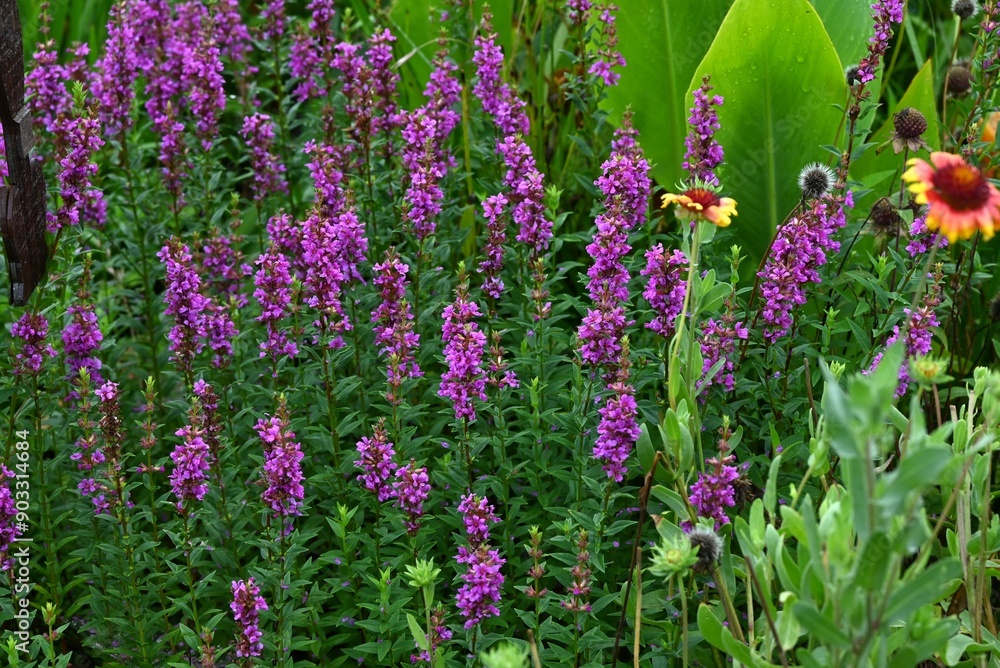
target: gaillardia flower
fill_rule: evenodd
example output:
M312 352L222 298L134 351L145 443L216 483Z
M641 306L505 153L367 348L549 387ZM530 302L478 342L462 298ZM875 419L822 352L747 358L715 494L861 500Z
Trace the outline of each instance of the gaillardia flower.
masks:
M985 239L989 239L1000 226L1000 193L984 176L978 168L968 164L959 156L943 152L932 152L930 163L917 158L908 161L909 168L901 177L909 183L909 190L916 195L916 203L929 205L926 223L927 229L940 232L952 243L959 239L968 239L977 231L981 232Z
M666 193L661 198L662 204L661 209L675 203L679 205L676 214L679 219L691 219L708 221L720 227L726 227L730 225L732 216L737 216L736 203L732 198L720 197L715 188L710 185L695 180L694 184L679 194Z

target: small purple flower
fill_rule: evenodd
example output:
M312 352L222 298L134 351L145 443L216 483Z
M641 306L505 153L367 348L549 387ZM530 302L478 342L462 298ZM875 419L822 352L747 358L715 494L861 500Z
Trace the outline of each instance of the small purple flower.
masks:
M820 283L822 279L818 269L826 263L828 255L839 251L840 245L832 236L846 224L845 206L851 206L847 198L827 195L812 202L806 212L793 217L780 227L772 244L770 253L760 273L760 293L764 303L761 309L764 341L769 344L788 333L793 323L792 310L806 302L805 287L807 283Z
M661 243L656 245L644 254L647 261L646 267L640 273L648 279L643 295L656 314L652 321L646 324L647 328L667 339L671 338L675 330L675 322L682 309L687 286L684 273L689 263L687 258L682 251L676 249L668 256Z
M632 451L641 432L638 424L638 408L634 395L634 388L629 382L629 349L627 337L624 337L620 346L619 359L608 387L611 393L599 410L600 420L597 430L598 434L593 450L593 457L601 462L607 476L617 482L621 482L627 470L625 463Z
M466 532L470 544L474 549L489 541L489 525L500 521L495 515L493 505L489 503L487 497L479 497L470 493L462 497L458 510L462 514Z
M326 217L330 217L337 211L341 211L345 204L345 165L347 158L345 150L341 147L324 144L320 145L311 140L305 144L303 152L313 157L307 164L315 186L315 200L319 209Z
M387 381L389 385L388 400L396 406L401 400L399 390L405 378L414 378L423 375L415 359L415 352L419 343L419 335L412 330L414 317L409 304L404 297L408 282L406 278L409 268L405 263L401 262L393 247L386 251L385 261L373 267L375 285L379 290L381 301L371 316L371 321L377 324L373 327L375 342L380 354L388 356Z
M570 24L579 27L585 27L591 10L593 6L591 0L567 0L565 5L566 11L566 17Z
M455 292L456 300L445 308L443 314L444 322L441 337L445 344L444 354L448 370L443 374L438 395L453 401L455 420L467 419L471 423L477 418L473 400L487 401L485 390L486 378L483 366L483 354L488 340L474 320L482 315L477 304L469 299L468 281L462 272Z
M749 331L742 321L736 321L730 302L720 321L710 319L703 325L699 344L703 359L702 378L698 386L698 393L713 385L722 385L727 392L732 392L735 386L735 363L733 359L735 353L737 340L747 340ZM711 380L706 380L705 376L719 360L724 360L720 369Z
M620 78L620 74L611 69L616 66L626 67L626 62L621 53L617 51L618 40L614 12L618 11L618 7L611 4L605 4L601 9L599 16L597 57L589 68L588 73L600 79L605 87L615 86Z
M185 510L185 502L203 500L208 491L208 478L207 474L210 469L210 449L202 437L202 430L192 423L179 429L175 434L182 439L170 456L175 465L170 477L173 492L177 498L177 509L181 511Z
M288 189L284 175L285 167L273 151L274 137L274 125L269 115L261 113L256 113L245 117L241 133L250 149L251 167L254 177L253 195L255 202L261 203L270 193L287 193Z
M736 458L731 455L725 456L721 454L717 457L707 459L706 463L713 467L713 471L700 473L697 481L692 485L689 499L699 516L715 519L717 525L731 522L723 509L735 506L735 490L733 483L739 476L737 468L730 465Z
M377 500L380 504L390 499L395 495L394 486L389 483L394 476L398 467L395 461L395 451L387 433L383 419L374 426L373 437L363 437L357 444L357 448L360 458L354 462L355 467L359 468L364 472L356 478L362 483L365 489L375 494Z
M530 129L530 122L524 110L525 104L502 78L503 58L503 51L496 42L497 34L493 31L492 16L489 12L484 12L479 32L474 41L473 62L476 66L477 81L472 92L481 102L485 111L491 116L503 136L518 134L527 135Z
M501 193L487 197L483 204L483 211L487 221L487 239L483 252L484 258L480 263L478 271L484 275L482 286L483 292L496 301L502 296L505 286L500 274L503 268L504 243L506 238L507 217L504 210L508 202L507 198Z
M136 51L136 39L134 27L133 4L126 2L114 4L111 8L107 28L106 52L99 60L96 67L98 73L94 81L94 96L100 103L100 117L107 136L119 136L132 126L132 107L135 97L134 85L138 74L138 65Z
M714 170L723 161L724 155L723 148L714 138L715 131L721 128L715 108L723 104L723 97L716 95L708 97L712 87L709 83L710 77L706 75L702 81L702 85L694 91L694 102L688 121L690 129L685 139L686 151L683 166L689 173L693 182L701 182L714 186L719 186L719 181Z
M20 340L19 348L16 344L12 350L14 354L14 365L13 374L18 375L37 376L41 374L45 357L53 358L58 354L51 346L45 343L49 328L48 322L45 316L39 313L26 312L11 326L11 334L14 339Z
M188 92L188 106L196 122L197 134L201 141L202 147L207 151L211 149L218 130L219 119L226 103L224 90L223 67L220 57L220 50L215 41L210 18L206 15L201 17L194 42L188 44L182 59L181 78L181 87Z
M393 493L396 497L396 505L403 510L406 515L405 525L407 533L412 536L416 534L420 526L419 521L424 514L423 505L427 498L431 488L426 467L416 467L416 461L412 460L404 467L400 467L396 472L396 480L392 483Z
M63 228L89 222L102 228L106 220L107 205L100 190L93 185L92 178L98 174L98 164L93 161L94 155L105 143L100 136L100 125L92 110L77 110L72 116L62 120L64 141L60 143L57 179L59 183L60 204L55 213L47 213L48 232L56 233Z
M165 314L174 316L174 324L168 336L174 360L185 374L191 374L193 358L203 349L202 339L207 335L205 321L206 312L211 306L211 301L201 294L201 278L192 261L192 256L188 247L174 236L167 243L156 256L166 265L166 278L167 286L164 298L166 305Z
M253 578L247 580L233 581L232 586L233 601L230 606L235 621L238 627L238 632L236 646L236 654L237 658L259 657L263 651L262 634L259 628L259 612L268 609L267 604Z
M903 0L878 0L872 5L874 24L874 35L869 40L868 53L859 63L858 76L862 84L868 83L875 78L875 71L887 49L891 38L893 34L891 24L901 24L903 20Z
M262 442L264 451L263 478L267 486L262 495L262 499L271 509L275 517L284 517L298 515L304 498L303 477L301 466L303 455L301 448L289 426L289 418L284 398L280 397L277 415L264 419L260 419L255 426L255 430Z
M270 356L272 365L276 365L278 357L282 355L293 357L298 353L297 345L280 323L290 311L292 278L289 272L288 260L272 246L266 253L260 256L256 263L259 268L255 277L255 298L261 306L261 314L256 320L266 325L268 339L260 344L260 357Z
M515 240L526 245L532 257L540 256L548 247L552 236L553 223L545 216L543 175L537 170L536 163L530 148L520 135L510 135L497 144L497 152L502 156L506 170L503 179L511 209L511 217L518 230Z
M15 474L5 466L0 463L0 572L9 573L14 569L14 560L11 556L11 547L24 532L15 520L18 513L13 494L7 482L15 478Z
M926 225L926 212L915 218L910 228L910 240L906 247L906 249L910 256L915 259L919 256L924 255L935 245L939 248L943 248L948 245L948 241L947 237L929 230Z

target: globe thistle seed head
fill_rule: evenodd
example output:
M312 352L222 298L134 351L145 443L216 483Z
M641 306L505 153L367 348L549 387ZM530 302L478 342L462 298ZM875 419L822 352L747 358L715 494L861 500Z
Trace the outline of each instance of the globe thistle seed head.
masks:
M893 115L892 119L894 131L890 136L894 151L896 155L906 149L912 152L918 151L922 148L929 150L928 146L921 136L927 129L928 125L925 117L918 109L907 107Z
M694 565L694 570L701 572L710 572L720 559L722 552L722 540L713 530L699 526L692 529L688 536L691 546L697 548L697 561Z
M899 230L901 219L897 209L887 197L883 197L874 204L871 211L869 220L875 233L884 237L895 237Z
M953 97L961 97L967 94L971 90L972 82L972 77L971 72L967 64L963 63L957 63L949 69L947 77L947 93Z
M952 11L962 20L967 20L979 12L979 6L976 0L953 0L951 4Z
M798 175L797 183L805 199L809 200L816 199L830 192L835 182L835 174L831 168L818 162L814 162L804 167Z

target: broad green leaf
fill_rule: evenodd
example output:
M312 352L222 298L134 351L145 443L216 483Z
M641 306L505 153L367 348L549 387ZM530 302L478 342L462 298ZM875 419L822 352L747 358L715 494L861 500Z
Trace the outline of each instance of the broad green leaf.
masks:
M951 580L961 577L962 569L958 559L948 558L936 562L915 578L901 584L891 595L883 617L884 621L890 624L910 619L920 607L937 602L954 589Z
M727 15L716 38L690 83L688 101L704 75L711 75L715 91L726 100L718 110L721 128L715 136L724 148L726 162L717 169L725 190L738 202L738 218L733 222L740 244L748 251L754 264L764 254L775 229L801 198L795 178L802 167L809 162L826 159L827 153L820 146L833 143L843 115L834 105L844 105L848 92L839 57L819 17L807 0L737 0Z
M813 636L814 640L830 646L834 646L846 649L851 647L851 641L843 632L839 630L833 620L820 613L812 603L806 602L797 602L791 607L794 615L805 630Z
M609 89L605 105L615 121L620 120L626 107L631 105L634 114L633 121L639 131L644 152L653 165L652 174L661 185L670 186L681 179L688 111L691 102L687 93L691 79L699 63L711 44L733 0L651 0L644 2L618 3L620 8L617 18L620 51L627 61L618 86Z
M888 140L893 130L892 119L893 114L906 107L913 107L923 113L928 123L928 129L924 134L924 138L932 150L938 150L940 145L938 140L939 126L935 104L935 93L932 61L928 60L916 75L900 100L889 112L886 122L866 141L876 144L852 163L850 171L852 178L869 183L868 179L879 173L891 172L897 176L889 181L880 180L878 189L855 201L855 210L864 211L879 198L900 190L898 177L903 171L903 154L895 154L890 143L878 155L875 148ZM914 157L912 151L909 157Z
M873 31L872 11L869 2L859 2L855 0L811 0L811 3L820 17L840 58L843 69L857 64L867 51L867 39L861 37L866 36Z

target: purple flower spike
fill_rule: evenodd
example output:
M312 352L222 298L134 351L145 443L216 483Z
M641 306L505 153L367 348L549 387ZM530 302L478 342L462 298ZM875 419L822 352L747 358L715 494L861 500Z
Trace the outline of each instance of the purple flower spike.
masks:
M874 21L874 35L869 40L868 53L859 63L858 76L862 84L868 83L875 78L875 71L887 49L892 35L892 23L901 24L903 20L903 0L878 0L870 6L873 11L872 17Z
M714 186L720 185L714 170L723 161L724 155L723 148L714 138L715 131L721 127L714 107L723 105L723 99L720 95L708 96L713 87L709 84L710 76L705 76L700 87L694 91L694 105L691 109L691 114L688 119L690 130L685 140L686 151L683 166L689 173L692 182L701 182Z
M267 486L262 495L262 499L271 509L274 517L284 517L298 515L304 498L303 477L301 462L304 456L294 434L289 427L289 418L284 398L280 396L277 414L269 418L258 420L255 429L263 445L264 453L263 476Z
M487 396L485 392L486 376L483 366L483 354L488 341L474 319L482 315L477 304L469 299L468 282L463 271L459 278L460 282L455 291L456 300L444 308L442 338L445 344L444 354L448 369L443 375L438 395L453 401L455 419L473 422L477 418L473 400L487 401Z
M416 467L416 461L412 460L404 467L399 468L396 473L396 480L393 484L393 492L397 499L396 505L403 510L407 517L405 525L408 534L412 536L416 534L420 526L419 521L424 514L423 505L427 498L431 488L426 467Z
M390 499L396 494L390 482L399 467L395 461L395 451L385 428L384 418L375 425L373 432L373 437L363 437L357 444L357 448L360 458L353 463L364 472L356 478L363 483L365 489L375 494L377 500L380 504Z
M657 315L645 327L670 340L675 330L675 322L682 309L686 290L686 271L688 267L688 260L682 251L676 249L668 256L661 243L656 245L644 254L647 261L646 267L640 273L648 279L643 295Z
M259 657L263 651L262 634L259 628L259 611L267 610L268 606L252 576L245 581L241 580L232 582L233 601L230 606L233 616L238 628L236 647L236 656L240 658Z

